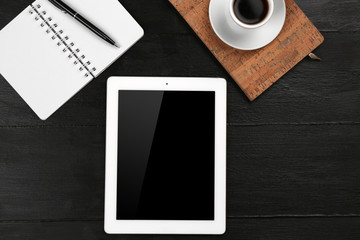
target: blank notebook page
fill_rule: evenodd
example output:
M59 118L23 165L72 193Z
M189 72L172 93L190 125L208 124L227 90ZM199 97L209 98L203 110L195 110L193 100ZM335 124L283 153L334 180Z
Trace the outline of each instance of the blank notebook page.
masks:
M80 0L64 1L88 20L97 26L118 43L120 48L111 45L97 36L70 16L62 12L46 0L38 0L28 7L0 32L0 72L3 76L40 118L45 120L96 76L102 72L144 35L142 29L117 0Z

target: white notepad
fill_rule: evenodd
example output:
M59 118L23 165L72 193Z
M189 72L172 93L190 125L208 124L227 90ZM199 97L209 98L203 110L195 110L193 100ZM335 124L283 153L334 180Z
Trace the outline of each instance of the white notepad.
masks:
M0 32L0 73L10 84L41 119L45 120L95 77L96 77L108 67L144 35L143 30L117 0L63 0L67 4L103 31L119 44L120 48L111 45L97 36L70 16L62 12L46 0L38 0L29 6Z

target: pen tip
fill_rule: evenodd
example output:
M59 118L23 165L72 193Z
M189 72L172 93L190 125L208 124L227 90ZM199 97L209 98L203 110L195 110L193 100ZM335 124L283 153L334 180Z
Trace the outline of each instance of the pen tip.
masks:
M120 47L117 43L113 44L118 48L120 48Z

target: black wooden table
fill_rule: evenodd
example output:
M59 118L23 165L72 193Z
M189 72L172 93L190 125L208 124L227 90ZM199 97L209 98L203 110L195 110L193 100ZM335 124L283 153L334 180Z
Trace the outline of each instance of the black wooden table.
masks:
M320 62L305 59L254 102L250 103L242 92L180 16L166 0L121 0L122 3L145 30L145 37L98 78L92 82L57 112L46 122L41 122L5 81L0 82L0 239L87 239L306 239L360 239L360 13L360 0L298 0L298 4L325 36L325 43L314 52L324 60ZM227 232L222 236L110 236L103 232L106 81L112 75L127 76L199 76L222 77L228 79ZM0 28L2 28L29 4L32 0L0 0Z

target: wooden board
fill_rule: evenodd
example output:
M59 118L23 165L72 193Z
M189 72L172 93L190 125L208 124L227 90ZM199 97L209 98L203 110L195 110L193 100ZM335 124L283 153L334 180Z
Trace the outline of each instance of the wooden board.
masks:
M324 38L293 0L285 0L287 8L286 20L283 29L277 38L267 46L258 50L248 51L237 50L227 45L217 37L211 26L208 14L210 0L169 0L213 54L244 92L251 101L255 99L287 72L323 42Z
M322 240L358 240L360 237L360 218L320 218L294 218L232 218L227 221L227 230L225 234L216 236L200 235L108 235L103 231L103 219L88 220L84 219L76 221L24 221L20 223L8 222L0 224L1 239L8 240L65 240L163 240L217 240L235 240L242 239L246 240L269 239L307 240L311 239Z
M300 7L321 31L327 41L315 52L324 60L318 63L306 58L254 102L250 103L237 85L188 26L168 1L120 0L123 5L145 30L145 36L122 57L98 78L82 90L46 122L40 121L6 81L0 80L0 239L53 240L109 239L136 240L160 240L275 239L360 240L360 160L360 83L359 79L360 73L360 1L352 0L335 1L323 0L309 0L297 1ZM104 170L106 107L106 79L111 76L139 76L143 76L222 77L228 79L228 159L227 232L221 236L106 235L103 230ZM0 28L4 26L34 0L0 0Z
M360 185L359 181L360 169L360 125L342 124L298 124L250 125L229 124L227 128L227 194L226 198L227 217L273 217L294 216L304 217L319 216L360 216ZM105 126L91 126L69 125L67 126L28 126L0 127L0 226L3 221L61 220L102 219L104 215L105 145ZM3 237L0 228L0 240L9 240Z

